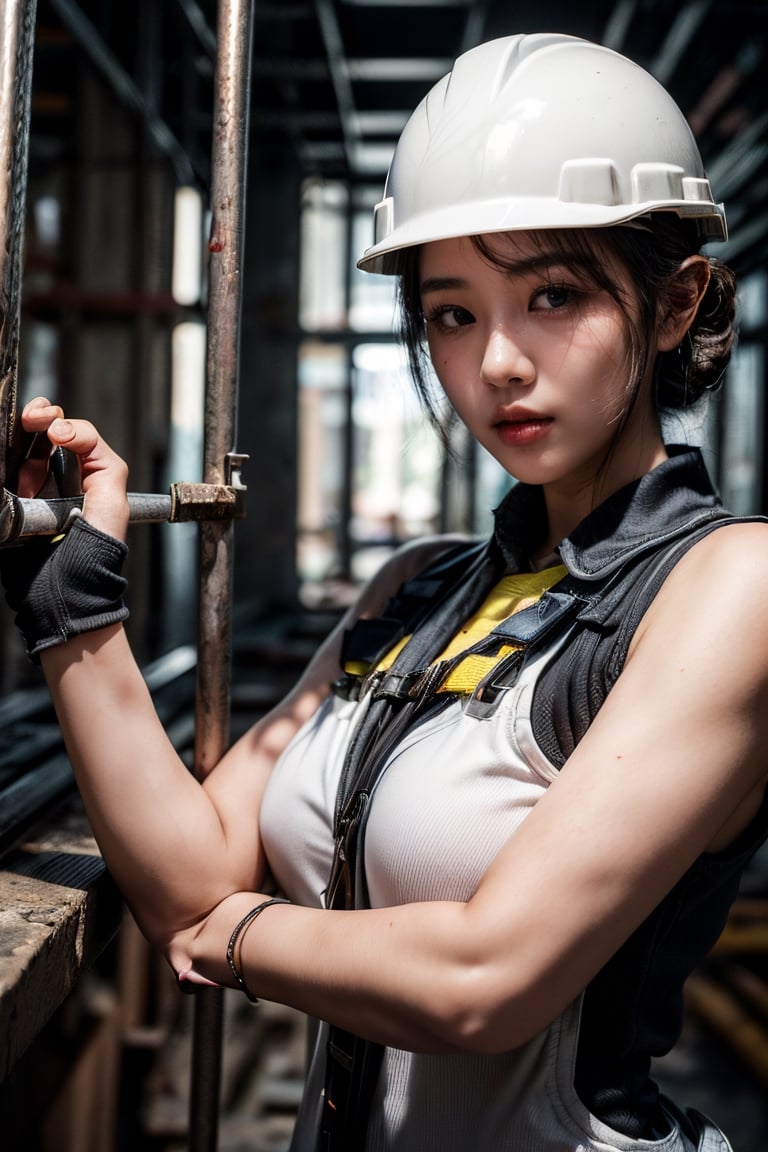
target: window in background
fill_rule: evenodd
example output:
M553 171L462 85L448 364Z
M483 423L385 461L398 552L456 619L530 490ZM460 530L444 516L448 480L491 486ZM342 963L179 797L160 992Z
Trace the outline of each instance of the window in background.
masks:
M425 419L408 381L403 352L393 343L355 345L349 364L344 346L306 340L301 349L299 374L300 400L298 559L300 578L304 585L331 579L349 580L354 585L368 578L389 552L403 541L437 529L442 453L440 441Z
M764 485L762 448L764 431L765 347L757 333L764 331L768 317L768 275L762 269L745 278L741 285L739 295L740 339L732 359L719 405L722 427L719 485L724 504L734 513L750 515L762 510Z
M475 492L472 530L479 534L490 534L494 528L493 512L514 483L510 476L492 456L477 444L475 451L476 455L475 468Z
M313 179L306 181L303 188L300 237L301 253L299 320L302 329L309 332L343 330L347 324L347 269L348 257L347 218L348 198L345 186L340 183Z
M378 332L395 333L395 277L363 272L356 267L356 261L367 247L372 244L372 208L366 207L354 213L351 232L352 264L350 276L350 304L349 327L358 332Z
M442 461L442 448L438 437L426 420L410 383L404 352L395 344L366 343L355 346L352 359L353 478L350 535L352 543L351 574L355 581L367 579L397 545L409 539L437 531L439 526L440 484Z
M298 372L299 388L298 533L297 561L300 583L309 586L339 576L343 568L345 484L348 394L348 371L346 350L343 345L307 340L300 347Z
M370 243L373 197L369 189L355 188L351 224L347 218L351 198L339 183L308 181L303 196L300 323L307 336L299 354L299 489L297 563L303 599L309 605L351 596L357 586L371 576L393 549L408 539L443 530L488 531L492 523L491 511L509 486L509 478L489 456L465 441L458 429L456 458L447 463L444 446L421 408L409 377L405 355L395 336L395 278L361 273L354 263Z
M736 514L747 515L755 513L760 507L762 479L762 451L764 359L764 349L756 343L746 343L737 349L732 360L721 404L723 423L720 487L724 505Z

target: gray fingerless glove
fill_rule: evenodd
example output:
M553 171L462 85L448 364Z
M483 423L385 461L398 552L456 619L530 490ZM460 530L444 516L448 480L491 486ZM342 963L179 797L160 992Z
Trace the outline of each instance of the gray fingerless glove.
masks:
M64 643L74 636L124 621L130 615L122 599L127 583L121 572L128 549L124 543L98 530L78 515L63 537L53 540L34 540L16 548L0 550L0 572L8 604L16 613L16 624L22 633L30 660L38 663L40 651Z

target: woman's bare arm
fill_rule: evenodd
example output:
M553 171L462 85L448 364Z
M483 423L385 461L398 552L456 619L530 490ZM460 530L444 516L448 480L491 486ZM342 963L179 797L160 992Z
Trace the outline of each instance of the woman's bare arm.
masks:
M558 777L492 863L472 899L465 903L431 902L355 912L330 912L284 906L269 908L244 935L242 955L247 982L255 994L286 1003L392 1046L433 1051L465 1048L493 1052L520 1045L551 1021L586 985L702 852L723 848L753 816L762 800L766 777L764 750L768 739L768 607L763 574L768 566L768 530L762 525L732 525L698 544L669 577L638 631L627 666L591 728ZM243 892L227 901L201 928L175 941L170 955L179 968L189 964L208 977L231 983L224 956L231 927L260 896Z
M84 803L101 851L145 934L162 948L184 925L195 924L231 893L264 885L268 873L258 833L261 796L272 765L300 726L310 717L338 675L342 631L357 614L378 614L395 588L450 542L438 540L401 549L362 593L357 603L320 649L293 691L225 755L201 786L189 772L166 736L121 625L86 633L42 652L41 661ZM50 440L77 454L81 464L86 520L101 531L122 539L127 531L126 467L88 422L62 419L61 409L38 399L25 408L22 419L28 432L48 433ZM22 475L21 486L38 484L41 478Z
M342 634L356 616L377 614L400 583L425 563L428 555L446 547L442 540L404 549L384 567L320 649L291 693L230 749L200 787L173 748L161 724L122 627L117 626L80 637L42 653L42 663L80 791L100 849L144 933L162 949L177 930L198 920L233 892L261 888L269 878L258 830L261 798L273 764L299 728L312 716L340 674L339 656Z

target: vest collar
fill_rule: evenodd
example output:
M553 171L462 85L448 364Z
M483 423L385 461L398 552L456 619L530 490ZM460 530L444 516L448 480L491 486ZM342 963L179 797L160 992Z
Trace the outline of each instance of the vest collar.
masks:
M571 575L588 580L602 578L650 547L683 534L699 523L727 515L711 482L699 449L686 446L667 446L669 458L646 474L615 492L589 514L559 546L560 557ZM528 558L536 546L546 514L542 487L517 483L495 511L495 539L508 571L521 571L530 568Z

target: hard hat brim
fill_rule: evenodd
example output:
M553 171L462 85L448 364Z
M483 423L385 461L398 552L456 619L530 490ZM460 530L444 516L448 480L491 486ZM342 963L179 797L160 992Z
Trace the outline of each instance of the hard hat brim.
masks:
M671 212L683 219L695 222L702 242L727 240L724 206L705 202L681 201L677 203L650 201L646 203L611 207L601 204L578 204L533 197L512 199L507 198L441 209L415 216L392 230L385 240L366 249L356 265L363 272L391 275L399 274L402 267L401 252L424 243L467 236L520 231L583 228L595 229L619 225L652 213Z

